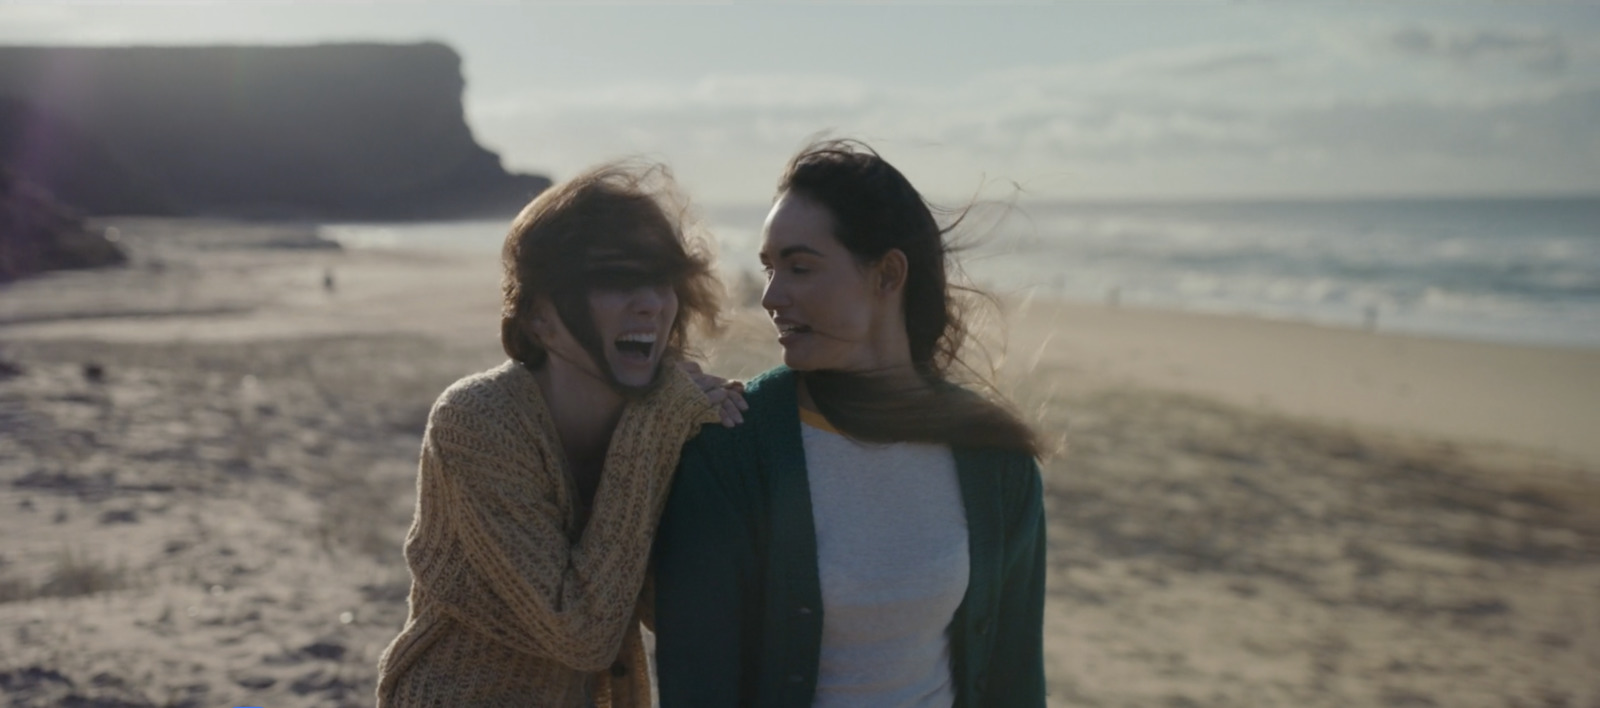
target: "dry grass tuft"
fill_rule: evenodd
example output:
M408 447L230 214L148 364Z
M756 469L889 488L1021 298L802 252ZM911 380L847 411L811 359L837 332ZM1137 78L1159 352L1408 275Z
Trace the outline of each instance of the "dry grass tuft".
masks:
M128 586L128 571L124 564L112 565L71 550L64 550L58 556L44 583L34 589L33 597L52 597L63 598L90 595L121 589Z

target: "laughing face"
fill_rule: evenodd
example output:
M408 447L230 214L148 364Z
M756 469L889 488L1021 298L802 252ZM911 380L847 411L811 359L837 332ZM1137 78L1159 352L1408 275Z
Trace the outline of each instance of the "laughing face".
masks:
M666 348L678 310L678 298L670 282L653 274L642 265L617 261L591 273L592 284L589 294L589 307L598 339L602 346L608 368L617 383L625 387L639 388L649 385L654 379Z
M794 193L785 193L778 199L765 222L760 258L769 279L761 301L777 328L785 365L800 371L819 370L863 372L880 368L896 358L885 344L886 308L898 306L898 301L884 298L871 267L863 265L833 234L833 217L827 208L810 199Z
M669 277L640 262L615 254L591 254L591 264L586 274L588 285L586 301L591 331L572 332L549 300L542 303L535 321L535 331L552 355L552 362L559 367L575 367L583 373L628 389L642 389L652 383L671 339L671 332L678 313L678 298Z

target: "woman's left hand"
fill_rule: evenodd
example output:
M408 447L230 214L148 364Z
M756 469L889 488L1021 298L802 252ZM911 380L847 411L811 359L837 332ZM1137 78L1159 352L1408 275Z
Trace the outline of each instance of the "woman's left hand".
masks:
M679 368L689 374L705 395L710 403L717 409L723 425L731 428L743 422L742 412L749 409L744 397L744 383L736 380L731 381L711 374L705 373L697 362L685 361L678 364Z

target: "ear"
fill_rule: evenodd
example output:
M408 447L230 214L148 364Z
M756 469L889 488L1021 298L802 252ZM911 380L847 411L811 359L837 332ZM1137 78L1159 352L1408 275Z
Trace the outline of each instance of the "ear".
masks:
M908 276L908 259L900 249L890 249L876 263L877 285L880 291L886 294L897 293L903 290Z
M558 321L554 306L547 298L538 298L526 316L526 325L534 336L542 342L548 342L555 338L557 332L554 323Z

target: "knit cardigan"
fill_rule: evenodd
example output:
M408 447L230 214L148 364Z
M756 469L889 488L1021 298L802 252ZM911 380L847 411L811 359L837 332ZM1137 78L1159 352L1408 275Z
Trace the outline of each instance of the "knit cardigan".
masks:
M640 601L652 541L683 443L717 416L698 387L674 366L665 368L663 383L645 397L626 405L611 439L586 527L582 523L575 483L565 469L558 433L532 372L509 361L498 368L459 380L442 394L430 412L421 453L415 516L404 547L412 577L408 621L380 660L377 694L379 706L584 706L590 698L598 708L650 706L650 679L639 626L649 613L649 603Z
M814 697L824 616L817 559L816 536L799 418L796 372L780 367L748 383L746 421L735 429L709 428L686 446L657 539L655 580L657 665L662 708L809 707ZM1046 551L1041 479L1037 464L1025 453L997 449L954 447L953 452L968 527L970 584L948 628L956 708L1042 707L1045 702L1042 643Z

